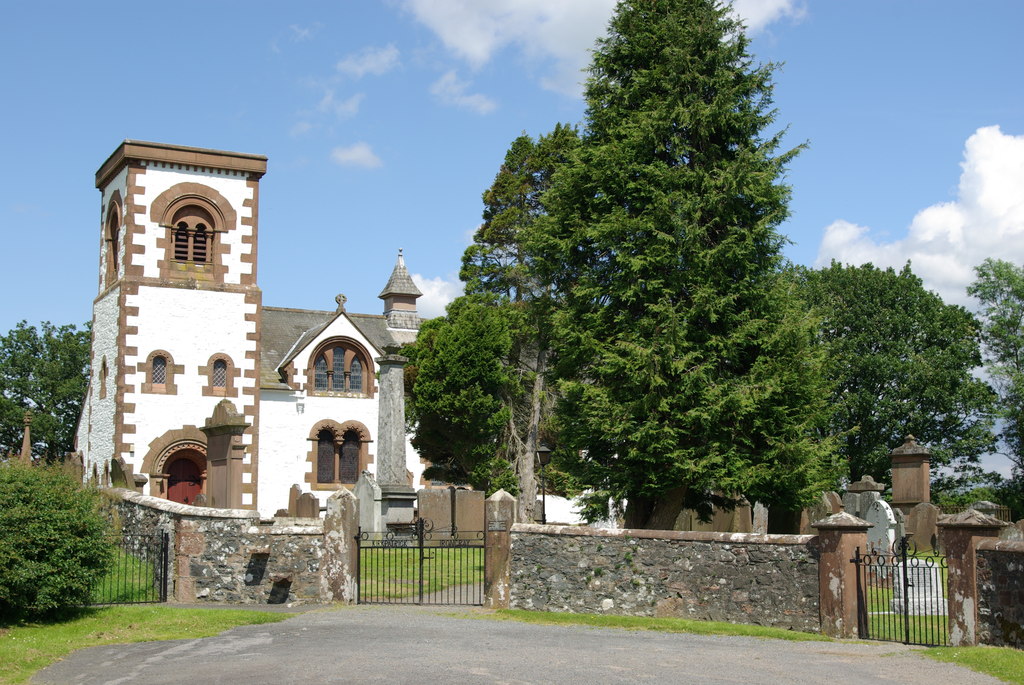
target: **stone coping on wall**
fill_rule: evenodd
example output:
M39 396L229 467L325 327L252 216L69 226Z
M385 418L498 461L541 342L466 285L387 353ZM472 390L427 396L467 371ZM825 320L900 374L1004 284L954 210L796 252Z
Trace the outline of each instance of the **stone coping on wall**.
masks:
M1015 541L1001 540L997 538L983 538L976 543L976 550L988 550L1002 552L1024 553L1024 541Z
M118 488L106 488L104 492L132 503L172 514L210 518L235 519L259 519L259 513L253 510L233 509L224 509L208 507L199 507L187 505L156 497L143 495L130 490Z
M249 529L248 533L265 533L271 535L323 535L324 530L322 524L306 526L291 525L283 526L274 524L273 526L254 526Z
M582 526L561 526L537 524L517 523L512 526L511 533L529 533L564 536L599 537L615 537L645 539L653 539L744 544L793 545L806 545L817 539L816 535L796 535L679 531L636 529L622 529L614 530L593 528Z

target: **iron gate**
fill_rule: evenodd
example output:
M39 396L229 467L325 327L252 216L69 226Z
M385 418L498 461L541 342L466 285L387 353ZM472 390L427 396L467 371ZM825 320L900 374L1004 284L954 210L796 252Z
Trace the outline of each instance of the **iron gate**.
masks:
M169 533L147 534L123 534L110 541L115 548L113 564L104 577L94 585L89 603L93 605L108 604L132 604L166 602L168 593Z
M483 605L485 558L485 535L483 531L464 531L455 527L434 529L430 520L421 518L407 526L397 526L381 532L360 530L357 536L358 552L358 603L476 605Z
M858 630L860 638L929 646L949 644L949 626L946 601L947 569L945 557L934 550L919 554L906 536L896 541L891 549L880 552L871 550L862 555L859 546L852 561L856 567L858 606Z

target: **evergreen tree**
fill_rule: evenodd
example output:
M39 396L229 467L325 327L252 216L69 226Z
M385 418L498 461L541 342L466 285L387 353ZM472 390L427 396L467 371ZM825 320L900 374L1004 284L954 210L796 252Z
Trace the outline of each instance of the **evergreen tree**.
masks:
M789 190L781 181L785 165L799 150L777 153L782 133L764 134L773 121L771 65L754 66L747 50L748 41L727 7L711 0L627 0L619 4L607 37L599 40L586 89L587 109L582 145L570 161L556 172L531 246L540 271L558 294L552 339L560 394L558 417L560 459L594 492L588 497L590 517L604 514L609 500L628 500L626 522L629 527L671 528L682 506L706 500L715 491L795 507L830 483L830 445L812 437L821 419L825 392L820 356L811 345L812 324L779 274L783 239L775 229L786 216Z

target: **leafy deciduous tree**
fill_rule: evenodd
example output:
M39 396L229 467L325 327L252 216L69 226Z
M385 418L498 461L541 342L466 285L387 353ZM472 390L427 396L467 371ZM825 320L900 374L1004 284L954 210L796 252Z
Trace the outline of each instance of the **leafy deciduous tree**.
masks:
M72 325L55 326L44 321L38 329L23 321L0 339L0 451L20 451L24 411L30 409L33 413L32 433L34 454L50 461L58 460L73 449L75 429L88 383L90 337L88 323L81 331Z
M890 481L890 450L900 445L908 433L931 448L933 466L952 466L954 480L968 481L979 473L976 464L980 455L992 447L991 389L971 373L980 364L979 327L973 316L962 307L945 304L939 296L927 290L907 265L899 272L867 264L857 267L832 263L828 268L797 270L801 293L820 319L819 340L827 351L827 374L833 385L830 417L824 433L839 436L839 451L848 464L848 475L853 481L867 474L880 481Z

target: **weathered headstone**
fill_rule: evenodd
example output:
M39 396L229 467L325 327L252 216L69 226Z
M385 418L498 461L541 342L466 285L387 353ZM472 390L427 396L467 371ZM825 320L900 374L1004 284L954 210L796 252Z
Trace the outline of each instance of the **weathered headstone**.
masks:
M302 494L302 488L297 484L293 484L289 490L288 503L288 516L297 517L297 505L298 499Z
M886 485L877 483L871 476L865 475L858 481L849 485L842 499L844 510L852 515L862 518L866 518L866 513L872 503L879 500Z
M420 517L431 521L435 535L451 530L453 521L457 531L482 531L484 521L484 492L451 487L442 489L423 489L418 494L418 508Z
M831 513L834 514L844 510L842 498L837 492L832 491L824 492L824 497L828 502L831 509Z
M800 522L800 534L814 534L815 532L811 525L813 523L826 518L834 513L831 500L826 495L826 493L821 493L810 506L805 508L802 512Z
M319 501L316 496L311 493L304 493L298 497L296 505L296 517L303 518L319 518L320 512L320 508Z
M768 530L768 508L760 502L755 502L753 507L752 522L752 532L758 534L767 534Z
M905 573L909 585L906 600L906 611L911 615L945 615L947 602L944 596L940 567L929 565L918 559L909 559L905 568L901 562L893 568L892 580L893 596L891 603L892 612L903 613L905 604L904 600L903 575Z
M373 476L367 471L362 471L353 489L355 495L359 503L359 525L362 530L374 532L383 531L384 527L382 519L382 493Z
M888 552L892 550L895 539L896 520L891 508L885 501L877 500L870 505L864 517L872 526L867 532L867 543L868 549L874 552Z
M937 523L941 510L935 505L928 503L920 503L911 509L906 521L906 529L912 541L918 550L935 549L937 545L937 536L938 532Z

